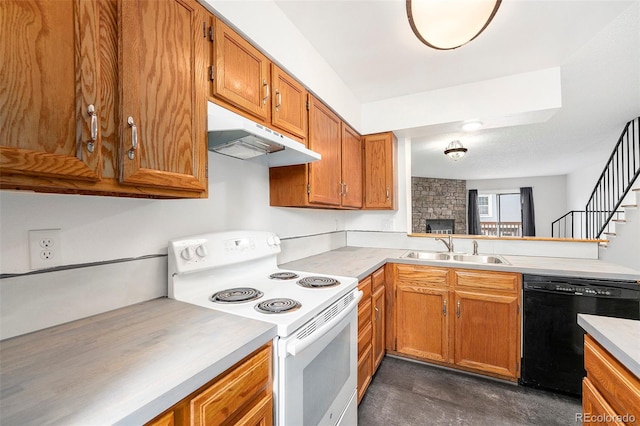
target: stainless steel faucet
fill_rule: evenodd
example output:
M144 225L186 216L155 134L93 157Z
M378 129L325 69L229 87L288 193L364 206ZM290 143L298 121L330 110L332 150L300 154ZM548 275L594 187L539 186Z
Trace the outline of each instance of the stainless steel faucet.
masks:
M478 255L478 242L475 240L473 240L473 255Z
M454 248L451 235L449 235L448 238L448 242L446 241L442 238L436 238L437 242L438 240L444 243L447 248L447 249L449 252L453 252Z

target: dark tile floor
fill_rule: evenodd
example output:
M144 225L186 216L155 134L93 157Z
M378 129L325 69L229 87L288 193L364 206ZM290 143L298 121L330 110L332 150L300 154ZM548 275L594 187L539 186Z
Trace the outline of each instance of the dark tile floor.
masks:
M488 426L506 425L510 426L523 425L577 425L576 414L582 412L580 399L519 386L386 356L381 364L358 409L359 426L459 425Z

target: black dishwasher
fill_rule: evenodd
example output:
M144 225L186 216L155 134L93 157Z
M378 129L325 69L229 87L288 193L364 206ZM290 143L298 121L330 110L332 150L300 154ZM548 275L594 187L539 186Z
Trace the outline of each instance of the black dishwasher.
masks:
M577 315L581 313L640 320L640 285L635 281L624 281L530 275L523 275L523 349L520 384L576 395L581 395L581 381L585 374L583 358L583 341L584 331L577 323Z

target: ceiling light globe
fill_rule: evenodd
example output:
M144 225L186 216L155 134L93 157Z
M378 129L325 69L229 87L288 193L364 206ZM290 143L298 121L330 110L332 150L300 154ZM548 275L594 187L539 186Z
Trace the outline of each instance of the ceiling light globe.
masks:
M467 153L467 148L463 147L463 146L459 140L454 140L448 145L444 152L447 156L455 161L457 161L463 157Z

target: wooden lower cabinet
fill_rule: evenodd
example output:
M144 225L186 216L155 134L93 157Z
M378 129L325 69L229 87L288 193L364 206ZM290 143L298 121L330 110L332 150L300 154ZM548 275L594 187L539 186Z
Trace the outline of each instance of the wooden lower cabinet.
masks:
M621 425L625 424L640 425L640 378L630 371L589 335L585 335L584 346L584 363L587 376L583 379L582 408L582 425Z
M464 270L416 265L395 264L393 276L395 290L393 331L393 352L413 358L514 381L519 377L520 344L520 274L511 273Z
M229 424L253 426L271 426L273 422L272 367L272 347L270 342L215 379L181 401L151 421L147 425L159 426L182 425L216 425Z
M357 395L359 403L363 397L373 377L385 354L386 331L385 282L385 271L383 267L359 282L359 289L364 292L358 307L358 362Z
M397 345L396 350L401 353L427 360L433 360L443 362L448 362L448 337L449 333L447 308L448 300L448 290L409 284L397 283L396 296Z
M454 335L454 361L455 365L511 378L518 378L519 342L518 295L501 295L479 292L455 291L455 305L456 313Z

